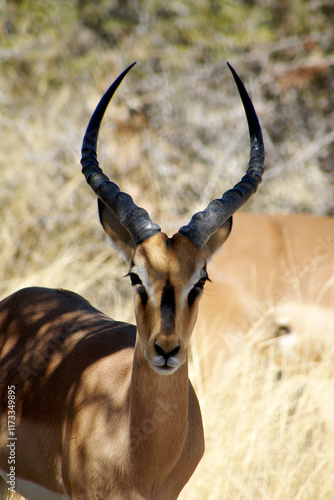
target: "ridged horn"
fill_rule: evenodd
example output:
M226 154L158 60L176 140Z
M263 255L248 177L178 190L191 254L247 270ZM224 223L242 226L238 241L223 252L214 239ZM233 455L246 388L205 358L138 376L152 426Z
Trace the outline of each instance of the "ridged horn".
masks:
M239 183L236 184L233 189L226 191L220 199L216 199L210 202L206 209L193 215L189 224L180 228L179 232L188 237L197 247L202 248L213 234L223 225L225 221L244 205L257 190L260 183L261 183L264 170L264 160L265 156L263 139L260 124L252 102L240 78L230 64L227 63L231 71L237 86L245 111L248 123L250 140L250 160L246 174Z
M90 120L84 136L82 147L82 156L81 160L82 170L87 182L96 194L108 208L112 210L122 225L128 230L136 245L146 240L161 230L157 224L152 222L146 210L135 205L130 195L120 191L119 187L106 176L99 166L97 158L97 141L102 120L109 103L118 87L125 76L134 65L134 62L117 78L102 97L93 114Z

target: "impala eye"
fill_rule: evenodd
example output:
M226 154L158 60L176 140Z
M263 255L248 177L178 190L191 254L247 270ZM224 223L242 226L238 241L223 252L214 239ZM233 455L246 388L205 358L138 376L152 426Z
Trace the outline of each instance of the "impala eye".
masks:
M206 269L203 269L204 274L194 286L194 288L198 288L203 289L204 285L205 285L206 281L211 281L206 271Z
M204 277L203 277L195 284L194 288L199 288L203 289L204 286L206 282L209 278L206 276Z
M190 292L188 296L188 304L191 308L197 298L202 294L202 291L207 280L209 280L209 279L208 275L205 275L196 283Z
M130 277L131 285L134 287L136 287L136 291L140 297L143 308L145 308L148 301L148 295L143 284L141 280L137 274L133 272L129 272L128 275Z
M130 277L131 285L134 286L138 285L142 285L142 282L138 275L135 273L131 272L127 275Z

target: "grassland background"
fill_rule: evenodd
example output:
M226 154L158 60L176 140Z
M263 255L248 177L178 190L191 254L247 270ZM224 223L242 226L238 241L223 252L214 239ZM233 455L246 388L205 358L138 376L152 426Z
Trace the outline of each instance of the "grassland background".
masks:
M83 133L96 103L113 79L133 60L138 62L122 85L106 117L100 137L99 156L104 170L167 231L186 223L193 212L240 180L248 161L247 126L232 77L226 65L227 59L237 70L247 85L261 120L267 152L265 178L261 190L246 208L264 213L299 212L333 215L334 155L334 42L333 27L334 7L329 0L286 0L234 1L207 0L161 2L154 0L96 1L42 0L0 1L0 132L1 136L0 177L1 220L0 231L0 297L26 285L68 288L84 295L90 302L115 318L134 321L128 282L122 278L128 268L107 244L98 222L95 199L80 173L80 150ZM334 490L333 451L334 393L330 352L322 363L286 370L280 379L275 364L258 356L248 345L236 355L227 380L217 380L205 389L197 382L206 430L207 453L182 495L182 499L331 499ZM195 364L191 369L195 383L199 380Z

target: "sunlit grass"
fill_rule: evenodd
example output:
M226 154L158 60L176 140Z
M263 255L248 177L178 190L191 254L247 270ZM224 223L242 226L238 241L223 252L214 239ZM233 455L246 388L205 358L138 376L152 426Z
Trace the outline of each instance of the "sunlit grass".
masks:
M333 351L322 362L296 366L280 367L269 358L265 358L255 351L249 342L240 348L221 379L213 378L200 393L201 405L206 433L206 453L196 472L180 497L188 500L203 499L280 499L284 498L313 499L329 499L333 488L333 415L333 400L334 390L332 360Z

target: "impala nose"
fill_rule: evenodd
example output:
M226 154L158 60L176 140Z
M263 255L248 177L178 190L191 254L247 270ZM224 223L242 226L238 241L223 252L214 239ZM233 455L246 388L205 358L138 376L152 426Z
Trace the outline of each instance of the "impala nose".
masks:
M174 368L178 367L181 363L179 357L177 356L180 350L180 344L178 338L174 335L169 335L159 334L154 341L154 357L153 361L155 366L163 368Z
M178 343L175 347L171 349L166 352L158 343L159 342L155 341L154 346L156 353L160 356L164 357L166 361L167 361L169 357L174 356L179 352L180 348L180 344Z

